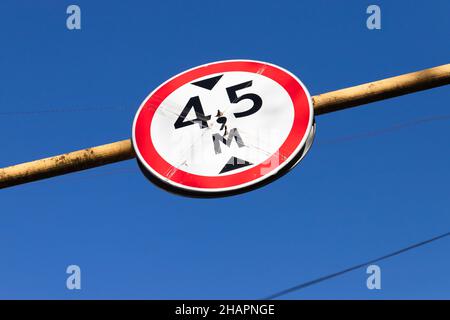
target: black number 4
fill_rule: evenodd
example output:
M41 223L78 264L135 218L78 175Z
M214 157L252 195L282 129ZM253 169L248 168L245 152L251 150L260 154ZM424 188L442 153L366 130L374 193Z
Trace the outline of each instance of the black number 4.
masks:
M211 115L205 116L201 103L199 96L193 96L188 102L184 108L174 124L175 129L177 129L194 124L194 123L198 123L201 129L208 127L207 122L211 117ZM197 118L193 120L189 120L185 121L186 116L188 115L191 108L194 108L195 113Z

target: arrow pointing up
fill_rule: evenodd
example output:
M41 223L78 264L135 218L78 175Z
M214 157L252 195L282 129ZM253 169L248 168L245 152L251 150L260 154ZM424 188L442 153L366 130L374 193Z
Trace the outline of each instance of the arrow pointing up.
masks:
M219 173L220 174L234 170L250 165L252 165L253 164L249 162L238 158L233 156L232 156L225 165Z

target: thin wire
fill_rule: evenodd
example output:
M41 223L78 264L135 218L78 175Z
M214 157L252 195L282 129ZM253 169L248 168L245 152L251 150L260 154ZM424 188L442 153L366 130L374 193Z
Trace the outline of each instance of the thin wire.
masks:
M399 250L377 258L348 268L334 273L311 280L273 294L263 299L264 300L269 300L274 299L293 292L298 291L305 288L319 283L339 276L344 274L366 266L375 263L392 257L403 253L410 250L417 248L446 237L450 235L450 231L446 233L421 242L420 242Z
M57 108L47 109L35 110L13 111L6 111L0 112L0 116L19 116L34 115L54 113L78 112L94 111L115 110L124 110L127 108L123 107L80 107L78 108Z

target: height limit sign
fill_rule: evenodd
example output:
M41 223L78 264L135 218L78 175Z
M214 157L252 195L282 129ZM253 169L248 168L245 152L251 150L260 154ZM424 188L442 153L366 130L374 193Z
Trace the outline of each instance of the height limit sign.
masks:
M243 192L270 182L285 173L299 162L307 152L312 142L315 130L313 108L310 96L302 82L291 73L275 65L263 62L243 60L231 60L202 65L179 74L165 82L150 94L144 101L137 112L133 126L133 142L140 166L146 175L154 182L160 186L171 191L193 196L221 196Z

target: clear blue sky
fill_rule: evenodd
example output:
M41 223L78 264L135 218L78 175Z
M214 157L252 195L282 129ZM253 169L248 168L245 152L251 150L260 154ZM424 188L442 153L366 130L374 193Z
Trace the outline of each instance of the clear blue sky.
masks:
M444 87L318 117L316 141L306 159L285 177L259 190L230 198L210 200L182 198L162 191L147 181L133 160L0 191L0 298L137 298L142 299L261 298L279 290L370 259L450 230L450 87ZM185 69L211 61L240 58L262 60L281 65L300 77L312 95L450 62L450 2L446 0L418 1L313 1L45 1L2 0L0 6L0 113L1 167L131 137L132 119L142 100L160 83ZM377 299L382 298L450 298L450 239L445 239L378 264L382 270L382 290L367 290L364 268L285 297L290 299L333 298ZM66 30L66 7L73 3L82 7L82 31ZM65 288L67 265L78 264L82 271L82 291L70 291ZM370 32L366 27L367 5L379 4L382 11L382 30Z

